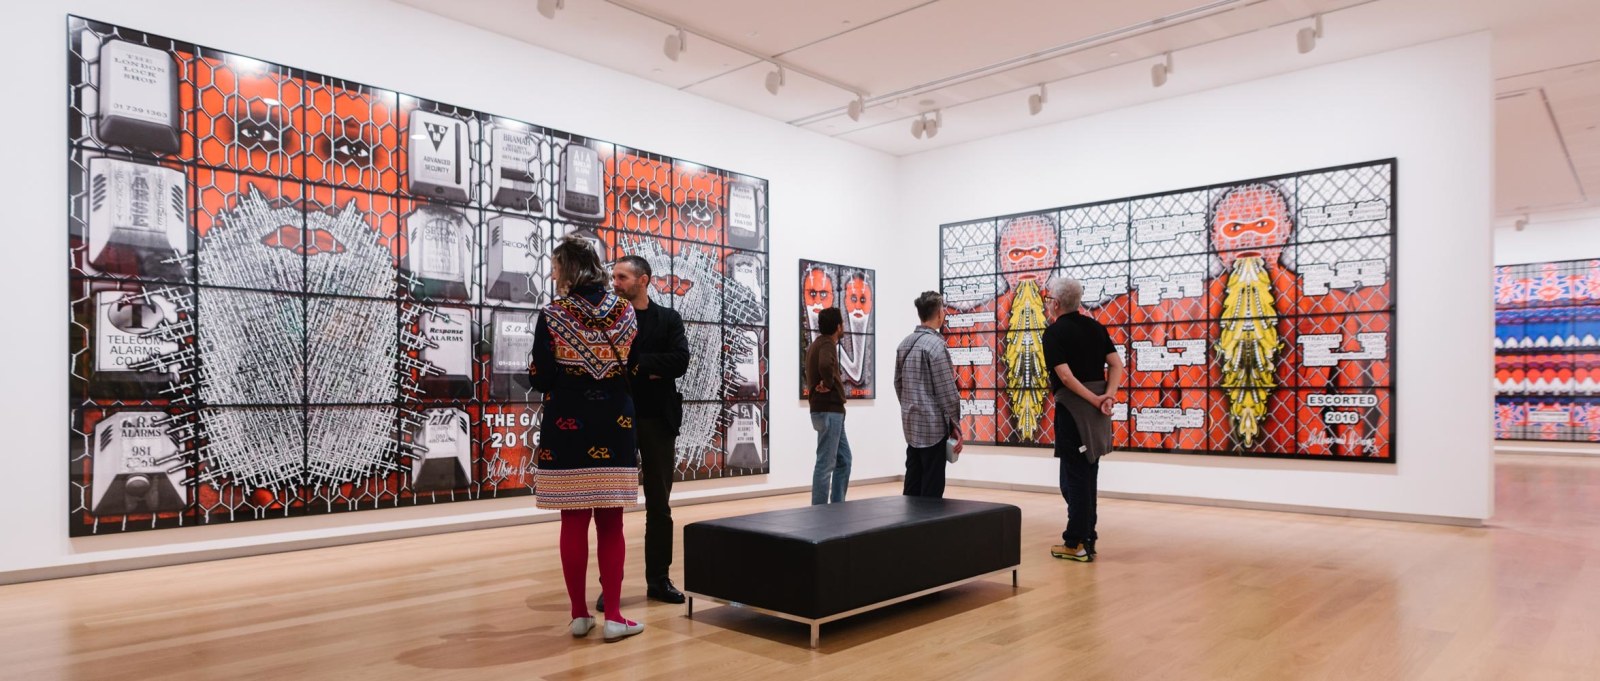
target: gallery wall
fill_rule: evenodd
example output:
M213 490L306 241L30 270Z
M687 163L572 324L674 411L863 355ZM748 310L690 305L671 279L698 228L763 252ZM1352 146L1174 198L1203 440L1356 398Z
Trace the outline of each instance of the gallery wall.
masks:
M798 258L857 263L898 279L898 263L875 254L892 252L886 225L894 223L895 159L825 137L383 0L324 3L287 0L262 13L259 8L186 1L147 5L83 0L22 5L8 13L15 37L5 45L10 63L35 66L15 71L12 92L25 94L35 105L9 107L1 115L8 129L29 131L13 137L7 148L14 161L0 171L15 208L13 238L3 256L16 285L32 293L19 297L15 319L26 321L4 337L7 355L17 359L3 391L0 427L12 436L5 457L17 487L0 498L0 515L8 519L0 533L0 582L51 572L61 574L259 551L279 547L377 538L435 528L514 522L543 515L525 498L125 535L68 539L65 517L67 498L67 275L61 261L66 232L65 89L66 15L70 13L400 91L763 177L771 182L771 300L782 301L771 319L772 469L766 476L679 484L674 499L758 493L809 486L812 458L810 424L796 384L798 322L792 312ZM857 453L855 479L897 475L902 466L898 411L891 398L852 404L849 431ZM908 305L883 310L885 329L908 328L914 320ZM879 352L877 374L891 369Z
M6 44L15 92L29 102L3 109L11 161L0 172L14 211L4 258L15 291L12 332L1 335L10 365L0 401L10 493L1 496L0 581L384 537L441 528L524 521L540 515L526 498L81 539L67 537L67 325L65 243L65 14L72 13L249 55L756 175L771 181L771 316L772 472L766 476L681 485L673 496L681 500L805 487L810 481L812 432L797 385L797 259L842 262L878 270L876 375L892 376L892 347L916 322L909 303L919 291L938 288L937 228L941 223L1389 157L1399 159L1399 300L1398 464L1389 466L1151 454L1113 454L1101 478L1107 492L1469 519L1485 518L1492 512L1489 420L1460 416L1489 413L1489 372L1461 370L1491 363L1490 241L1480 238L1491 218L1489 38L1473 35L1054 125L899 160L382 0L330 3L284 0L265 13L258 8L178 0L158 5L77 0L19 5L8 12L14 38ZM878 400L852 404L849 425L858 479L897 475L904 465L897 407L886 382ZM1001 485L1053 486L1057 468L1048 451L976 447L949 471L952 478Z
M1600 209L1536 213L1526 216L1527 221L1522 229L1516 229L1517 217L1503 217L1495 221L1494 238L1494 264L1503 265L1594 258L1600 257Z
M1492 307L1489 284L1492 177L1489 37L1476 34L1186 96L908 157L901 164L900 226L906 232L905 247L922 280L938 277L938 224L1394 157L1398 163L1396 291L1398 298L1395 467L1338 462L1246 460L1227 456L1115 453L1105 460L1099 486L1109 493L1172 499L1196 499L1474 522L1492 514L1491 409ZM948 471L948 477L991 485L1054 486L1058 467L1048 450L975 447Z

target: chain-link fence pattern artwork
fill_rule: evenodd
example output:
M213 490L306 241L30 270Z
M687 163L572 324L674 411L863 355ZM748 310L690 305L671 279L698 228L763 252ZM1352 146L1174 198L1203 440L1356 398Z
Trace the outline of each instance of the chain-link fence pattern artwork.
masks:
M764 473L769 469L767 414L768 188L763 180L535 125L72 16L68 28L68 226L70 387L69 508L71 534L86 535L531 494L542 397L529 386L526 371L536 317L553 296L548 255L555 241L570 235L588 240L608 261L633 252L647 257L656 271L654 300L684 314L696 353L680 388L689 398L677 469L684 480Z
M941 281L948 305L945 330L962 393L963 431L971 442L1023 446L1053 446L1056 407L1048 391L1039 346L1046 315L1041 289L1052 276L1071 276L1084 283L1083 311L1106 326L1127 371L1112 418L1114 445L1122 450L1393 462L1395 161L1388 160L953 224L941 228ZM1525 426L1535 405L1502 397L1496 417L1505 433ZM1521 271L1500 275L1505 297L1526 296L1537 278ZM1546 406L1550 419L1559 410L1562 432L1571 432L1589 411ZM1502 386L1533 376L1503 357ZM1566 277L1563 290L1575 290L1590 281ZM1530 342L1512 338L1502 325L1502 343ZM1582 332L1563 335L1581 343ZM1548 361L1547 374L1561 373Z

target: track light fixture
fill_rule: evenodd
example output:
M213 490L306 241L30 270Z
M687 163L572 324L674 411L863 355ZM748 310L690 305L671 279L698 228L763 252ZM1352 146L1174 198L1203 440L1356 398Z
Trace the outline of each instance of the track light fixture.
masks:
M1315 49L1317 42L1323 35L1323 24L1321 15L1313 15L1314 26L1301 28L1297 33L1297 49L1300 54L1306 54Z
M856 99L851 101L847 107L847 114L852 121L859 121L865 109L865 102L862 96L858 95Z
M1028 108L1030 116L1037 116L1043 109L1048 100L1048 92L1045 85L1041 84L1037 93L1030 95L1028 101Z
M1151 71L1151 77L1152 85L1158 88L1164 86L1173 70L1172 52L1165 53L1163 62L1152 66Z
M925 137L930 139L936 136L942 124L942 110L934 110L931 118L928 112L921 114L912 122L911 129L912 135L919 140Z
M554 19L557 11L564 9L565 4L565 0L538 0L537 5L537 11L547 19Z
M786 76L784 68L780 65L774 65L777 67L775 71L768 73L765 79L765 87L768 92L773 95L777 95L780 88L786 84Z
M663 50L666 57L670 60L676 62L687 48L686 39L686 32L680 28L674 34L670 34L666 37Z

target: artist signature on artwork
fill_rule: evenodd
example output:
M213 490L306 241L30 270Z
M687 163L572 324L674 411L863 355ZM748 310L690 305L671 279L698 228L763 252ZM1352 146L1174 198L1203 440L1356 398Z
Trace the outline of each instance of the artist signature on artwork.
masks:
M529 459L525 458L516 463L511 462L501 459L495 459L488 465L487 478L492 479L507 479L519 477L524 478L533 476L536 470L534 462Z
M1310 437L1306 444L1313 446L1343 446L1349 448L1358 448L1366 454L1379 454L1376 438L1357 438L1352 434L1348 434L1338 437L1331 437L1324 433L1319 433Z

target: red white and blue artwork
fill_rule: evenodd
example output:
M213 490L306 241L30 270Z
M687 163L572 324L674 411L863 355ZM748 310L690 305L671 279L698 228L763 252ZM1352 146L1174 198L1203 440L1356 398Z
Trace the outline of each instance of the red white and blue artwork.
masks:
M1496 323L1495 360L1496 391L1495 428L1496 439L1580 442L1600 442L1600 354L1600 260L1575 260L1498 266L1495 270Z

